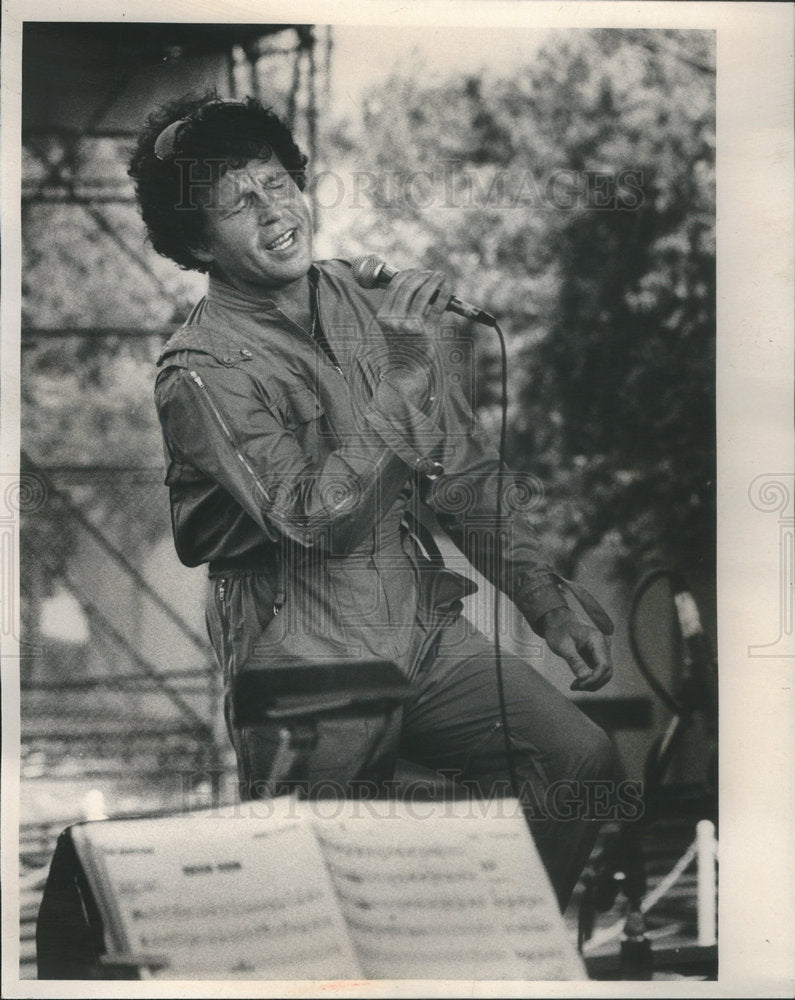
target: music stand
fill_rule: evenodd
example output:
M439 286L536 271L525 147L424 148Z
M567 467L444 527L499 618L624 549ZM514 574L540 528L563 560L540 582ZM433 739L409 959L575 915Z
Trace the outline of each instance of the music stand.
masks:
M350 794L356 782L390 779L394 760L399 706L411 695L412 686L393 662L373 659L328 661L316 664L297 660L270 670L243 671L236 680L233 691L233 719L247 749L252 773L241 791L244 797L257 798L286 793Z

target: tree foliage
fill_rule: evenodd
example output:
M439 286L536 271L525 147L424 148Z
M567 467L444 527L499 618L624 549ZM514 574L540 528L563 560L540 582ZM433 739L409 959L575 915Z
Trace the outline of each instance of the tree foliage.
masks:
M351 251L377 246L397 264L423 263L465 280L466 296L497 313L509 339L510 463L542 476L546 487L548 541L570 571L584 551L607 537L619 540L628 566L663 558L710 574L714 557L715 493L715 389L714 96L713 35L704 32L603 30L556 35L521 71L505 76L483 74L422 84L428 73L393 78L367 101L361 131L340 125L332 139L355 171L363 162L374 167L366 206L354 203L345 238ZM493 420L499 381L496 347L489 333L480 342L479 406Z
M320 145L325 163L348 183L336 216L318 197L319 240L336 255L377 250L398 267L419 264L447 271L463 294L499 316L509 347L509 462L542 478L548 500L542 521L552 553L570 572L583 552L607 537L619 540L629 564L660 556L689 568L712 569L715 524L714 261L714 41L711 33L663 31L577 31L556 35L518 71L439 78L420 65L369 91L357 122L325 121ZM159 433L150 396L156 344L107 338L33 342L23 353L23 443L35 460L46 464L151 467L160 461ZM130 205L112 216L114 231L136 256L132 260L79 208L28 208L25 223L26 326L147 326L166 331L201 293L184 273L146 251L138 215ZM157 486L159 516L131 517L128 479L70 491L96 522L133 551L164 528L165 493ZM497 427L500 356L492 333L462 325L457 336L474 342L476 401L485 420Z

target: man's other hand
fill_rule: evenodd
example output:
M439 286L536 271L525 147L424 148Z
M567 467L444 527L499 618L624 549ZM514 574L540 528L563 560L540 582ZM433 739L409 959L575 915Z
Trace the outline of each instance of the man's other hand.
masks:
M570 690L595 691L604 686L612 677L612 668L609 639L595 627L582 621L569 608L556 608L546 613L536 625L536 629L544 638L551 651L566 660L576 678L570 686Z

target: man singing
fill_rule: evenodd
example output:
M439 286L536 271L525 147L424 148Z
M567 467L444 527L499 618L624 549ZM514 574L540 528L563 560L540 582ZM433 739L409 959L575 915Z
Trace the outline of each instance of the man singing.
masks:
M518 656L503 654L501 671L511 753L506 746L493 643L461 615L462 598L477 588L445 567L419 517L429 512L474 565L515 603L529 624L572 669L577 690L597 690L610 679L609 620L589 594L576 592L597 627L571 611L563 594L570 586L550 568L522 505L503 501L502 531L494 530L501 474L498 452L474 419L441 338L441 317L452 293L443 274L405 269L384 288L363 289L344 260L313 261L311 219L304 196L306 159L281 120L254 100L228 101L209 97L179 101L150 116L130 167L153 248L180 266L208 273L208 291L160 355L155 394L164 437L175 546L183 564L209 566L208 629L225 681L225 718L236 752L244 797L266 770L262 746L236 724L231 686L242 670L267 670L285 662L380 658L394 661L414 686L396 730L388 732L362 772L382 775L397 756L456 776L485 795L510 792L511 763L534 836L563 908L592 847L597 827L580 808L538 811L556 782L579 802L577 783L613 778L614 752L605 734Z

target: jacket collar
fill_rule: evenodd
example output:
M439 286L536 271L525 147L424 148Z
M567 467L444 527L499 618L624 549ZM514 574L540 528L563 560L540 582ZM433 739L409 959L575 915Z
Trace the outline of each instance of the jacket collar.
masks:
M250 359L260 342L260 337L247 336L233 324L224 323L219 326L202 319L197 322L190 319L176 331L162 348L157 361L158 366L170 355L183 350L192 350L210 354L225 365L234 365ZM246 312L250 314L257 312L281 315L278 306L270 299L243 293L214 275L209 280L208 292L204 300L204 304L213 304L222 308ZM308 273L311 285L317 288L321 272L317 265L312 264ZM255 324L257 319L252 314Z
M278 308L275 302L266 296L262 296L244 292L236 288L216 275L210 274L206 300L224 307L237 310L256 311L272 311ZM309 268L308 275L311 285L317 287L320 271L314 263Z

